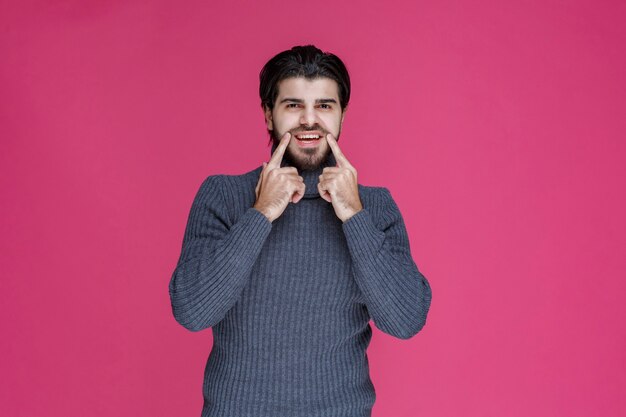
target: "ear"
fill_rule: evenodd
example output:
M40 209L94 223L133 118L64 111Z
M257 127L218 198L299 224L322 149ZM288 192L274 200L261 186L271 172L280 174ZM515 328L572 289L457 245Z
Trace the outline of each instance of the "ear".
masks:
M273 130L273 125L272 112L269 108L269 107L265 105L264 108L264 114L265 120L267 127L268 130Z
M348 109L348 106L347 106L343 109L341 117L341 122L339 123L343 124L344 118L346 113Z

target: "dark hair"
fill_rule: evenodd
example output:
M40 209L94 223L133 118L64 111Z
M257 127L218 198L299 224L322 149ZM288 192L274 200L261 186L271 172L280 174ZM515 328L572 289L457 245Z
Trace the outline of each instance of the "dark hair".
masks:
M334 54L322 51L313 45L304 46L295 46L276 55L267 62L260 72L260 85L259 92L263 109L267 106L272 111L278 94L278 83L284 79L294 77L303 77L310 80L323 77L337 81L340 104L342 112L348 104L350 96L350 81L348 72L343 62Z

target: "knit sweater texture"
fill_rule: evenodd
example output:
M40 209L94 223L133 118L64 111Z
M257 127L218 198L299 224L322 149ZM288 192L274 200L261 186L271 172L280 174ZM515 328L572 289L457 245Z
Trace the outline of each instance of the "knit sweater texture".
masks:
M323 168L337 164L331 152L327 158L316 170L298 170L306 185L305 196L297 203L289 203L282 215L271 222L255 207L255 189L262 167L240 175L210 175L203 181L193 201L183 239L181 254L168 286L174 318L185 328L195 332L212 327L213 345L206 364L202 389L204 401L201 417L370 417L376 395L370 376L366 351L372 336L370 318L380 331L401 339L408 339L420 331L425 324L432 297L430 285L413 260L402 215L387 188L357 185L363 209L342 223L330 203L320 197L317 186ZM290 166L284 157L280 166Z

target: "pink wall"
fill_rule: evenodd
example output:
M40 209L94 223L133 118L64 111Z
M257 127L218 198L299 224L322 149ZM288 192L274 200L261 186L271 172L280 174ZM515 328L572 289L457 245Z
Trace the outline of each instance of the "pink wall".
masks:
M200 416L203 366L211 346L211 332L190 333L176 323L171 314L167 286L179 253L190 204L200 183L209 174L246 172L270 157L257 93L259 69L273 54L297 44L311 43L342 56L353 76L353 97L340 144L365 184L388 186L404 215L415 260L433 287L433 302L426 328L414 338L402 342L375 329L369 356L377 396L374 417L622 416L626 414L625 235L625 11L624 1L547 1L513 2L366 2L256 2L92 1L4 2L0 7L0 217L2 289L0 293L0 409L2 416Z

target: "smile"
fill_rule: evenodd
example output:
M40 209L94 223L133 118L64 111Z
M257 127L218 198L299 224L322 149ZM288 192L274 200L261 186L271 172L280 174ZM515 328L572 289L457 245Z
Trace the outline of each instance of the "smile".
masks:
M295 136L297 140L298 145L301 147L311 147L316 146L319 142L322 136L318 134L296 134Z

